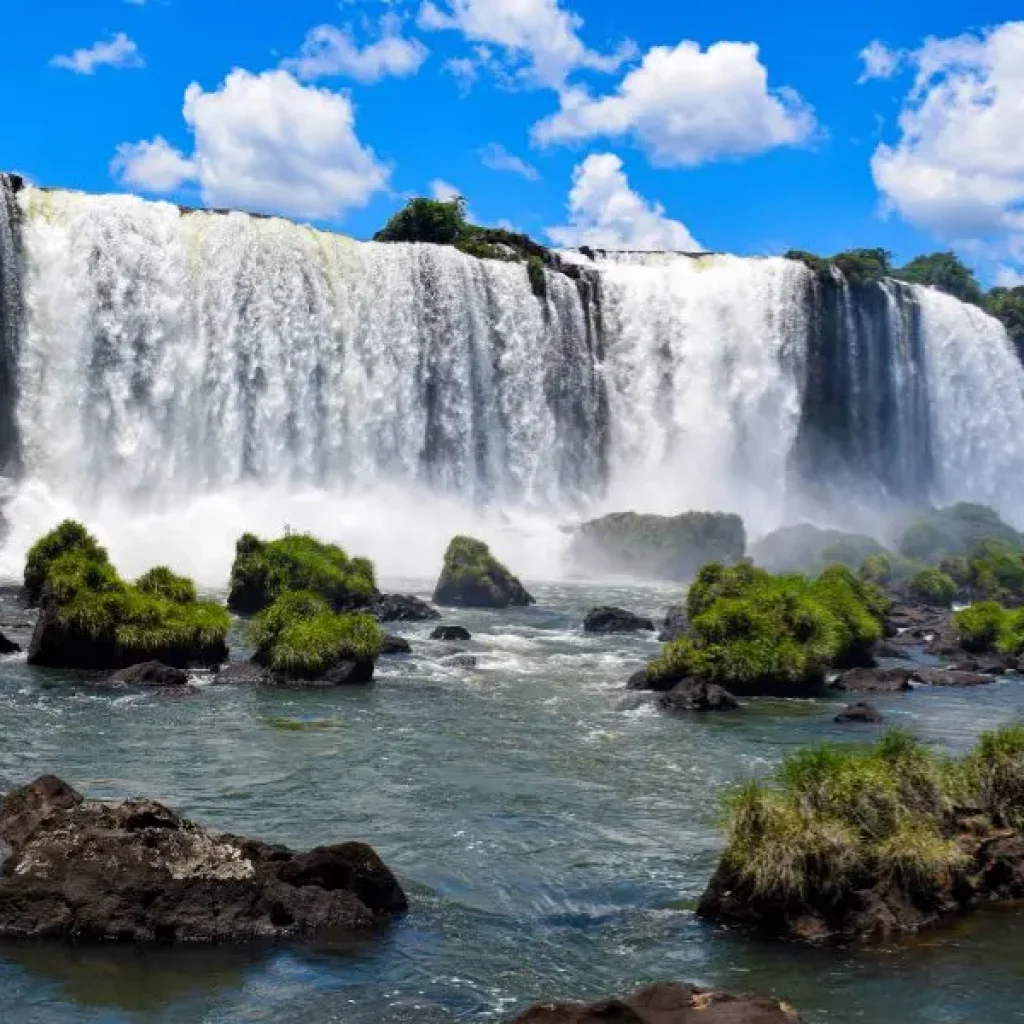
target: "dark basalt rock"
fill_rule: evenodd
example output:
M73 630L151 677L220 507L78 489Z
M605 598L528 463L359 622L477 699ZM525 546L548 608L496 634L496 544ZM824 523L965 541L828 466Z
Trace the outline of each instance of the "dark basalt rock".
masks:
M696 679L688 679L679 683L659 699L659 705L666 710L678 712L688 712L725 711L737 709L739 704L735 697L724 688L716 684Z
M779 1001L763 996L739 996L686 984L655 984L623 998L612 998L588 1004L563 1002L536 1005L517 1016L509 1024L800 1024L801 1018L794 1009Z
M179 687L187 685L189 681L188 674L181 669L169 666L157 661L148 661L119 671L107 678L106 685L114 687Z
M8 639L3 633L0 633L0 655L6 655L20 652L22 650L21 646Z
M667 611L659 633L658 640L662 643L671 642L685 635L687 627L687 619L685 606L671 606Z
M385 594L377 598L372 607L372 611L381 622L408 622L436 620L441 618L441 613L427 602L413 595Z
M461 536L453 538L446 550L443 567L433 595L434 603L444 606L493 608L525 607L536 603L535 599L509 570L492 555L487 545L473 538Z
M585 632L589 633L606 634L627 633L645 631L653 632L655 628L654 623L648 618L639 616L621 608L605 606L592 609L586 614L583 627Z
M468 630L461 626L455 625L438 626L430 635L430 639L452 642L461 642L470 640L473 636Z
M40 600L39 612L29 648L28 663L32 665L62 668L95 669L123 669L146 661L158 661L177 668L202 667L216 667L228 660L228 648L223 640L189 646L154 646L147 649L136 648L129 652L120 649L111 637L103 636L98 638L85 631L63 623L60 618L58 602L47 586Z
M836 689L860 692L897 692L911 689L911 681L914 676L914 670L907 668L875 668L871 669L859 668L849 670L841 674L832 685Z
M989 684L993 682L995 678L992 674L944 669L918 668L913 670L912 677L914 681L924 685L946 687L970 687Z
M356 842L321 847L304 854L253 839L208 831L152 799L131 799L117 805L88 801L58 778L49 775L7 795L0 809L0 837L8 850L0 877L0 936L13 939L155 943L222 942L285 938L370 928L390 914L406 910L407 900L397 880L369 845Z
M859 702L849 705L838 713L833 720L837 723L854 723L877 724L883 722L883 716L874 706L866 702Z
M325 688L347 685L363 685L372 682L375 665L373 659L346 659L336 663L319 676L309 679L291 677L273 672L252 660L230 664L216 674L216 683L257 686L269 686L298 689L313 688Z
M247 685L251 686L272 685L273 681L270 671L252 660L234 662L225 666L216 674L215 681L219 684Z
M381 651L382 656L388 655L407 654L411 653L411 646L408 640L402 637L389 634L385 634L383 641L383 645Z
M885 634L888 638L905 643L910 642L924 643L930 637L950 629L952 612L948 609L939 609L915 602L898 601L893 603L885 617Z

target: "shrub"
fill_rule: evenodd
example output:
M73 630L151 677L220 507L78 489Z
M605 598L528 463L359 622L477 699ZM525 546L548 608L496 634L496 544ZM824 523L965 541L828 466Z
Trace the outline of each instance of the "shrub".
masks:
M86 529L82 524L72 520L65 520L54 529L37 540L28 552L24 573L24 593L30 604L38 603L52 563L64 554L73 551L81 552L88 560L100 563L109 563L107 552Z
M918 256L899 270L894 272L894 276L904 281L935 287L966 302L981 305L983 301L983 294L972 271L952 251Z
M876 554L867 557L863 562L860 569L860 576L866 581L879 586L887 586L893 581L893 568L892 559L886 554Z
M755 563L772 572L797 572L816 574L830 564L841 564L857 570L869 556L889 554L883 545L870 536L814 527L810 524L799 524L778 529L762 538L752 547L752 557Z
M951 607L956 593L956 582L949 576L937 568L926 568L914 575L908 582L908 590L918 599L928 604L946 608Z
M999 644L1006 623L1007 613L997 602L983 601L955 613L953 620L961 645L965 650L976 653L986 653L995 651Z
M291 591L283 594L256 616L250 625L249 636L257 649L256 660L277 672L296 678L311 679L321 675L338 662L346 659L373 660L379 655L383 642L383 634L376 620L368 614L336 614L322 597L310 591Z
M993 732L984 732L971 754L964 761L962 767L962 782L973 801L1001 825L1018 829L1024 827L1024 724L1014 724Z
M968 560L968 584L972 597L979 600L994 600L1006 604L1018 604L1024 601L1024 551L1019 547L995 540L985 540L978 545Z
M440 201L421 197L412 199L406 206L391 217L386 226L374 235L374 242L414 242L453 246L465 232L467 225L465 217L465 201L460 197L450 201Z
M899 550L905 557L935 565L948 556L970 556L983 541L994 540L1015 547L1024 547L1024 536L1003 521L991 507L968 503L960 503L953 506L935 510L911 524L899 541Z
M167 567L160 566L149 570L135 581L135 587L143 593L161 596L174 603L187 604L197 601L197 590L192 580L175 574Z
M857 579L844 565L829 566L811 585L810 592L834 617L838 625L838 633L835 638L835 649L831 656L831 664L837 667L853 667L873 664L871 652L874 645L881 640L883 633L882 621L890 603L876 585Z
M308 534L295 534L267 542L245 533L236 544L236 556L232 567L228 607L241 614L257 613L288 591L311 591L323 597L334 610L364 606L377 594L372 563L363 558L350 558L342 548L318 540Z

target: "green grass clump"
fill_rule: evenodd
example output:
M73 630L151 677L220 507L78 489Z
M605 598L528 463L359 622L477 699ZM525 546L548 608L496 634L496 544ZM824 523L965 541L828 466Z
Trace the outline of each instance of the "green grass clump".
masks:
M508 605L526 606L534 603L534 599L525 589L521 583L491 552L487 544L472 537L458 535L451 540L446 550L441 573L434 591L434 602L445 605L504 607Z
M957 631L961 645L965 650L975 653L990 653L998 649L1006 625L1007 613L996 601L983 601L955 613L953 617L954 626Z
M909 579L907 585L909 592L915 597L925 603L934 606L947 608L951 607L958 588L954 579L939 569L930 567L921 570Z
M863 562L860 569L861 578L878 586L888 586L893 580L893 563L890 556L883 554L876 554L867 557Z
M1024 549L998 540L986 540L977 545L967 561L969 590L975 600L994 600L1004 604L1024 604Z
M24 572L24 589L27 600L32 604L38 603L45 582L53 562L64 554L75 551L80 553L90 561L98 563L109 563L107 552L86 529L81 523L71 520L65 520L54 529L37 540L28 552Z
M992 817L997 825L1019 829L1024 827L1024 723L1008 726L996 731L983 733L972 753L961 764L961 783L977 806Z
M339 546L323 542L307 534L292 534L270 542L245 533L236 544L236 556L232 567L228 608L243 614L253 614L267 607L287 591L309 591L321 596L336 610L364 605L377 594L373 564L368 559L351 557Z
M197 600L197 593L195 585L192 580L173 573L168 567L158 566L146 572L135 581L135 587L143 593L159 596L178 604L189 604Z
M726 800L727 862L756 898L785 903L813 894L832 900L848 890L888 879L913 887L959 867L965 860L951 828L952 801L946 787L947 771L936 757L905 733L894 733L872 747L825 745L792 753L784 761L771 784L749 783Z
M647 667L648 678L655 686L688 676L710 680L737 692L810 691L822 684L828 666L862 664L882 634L882 616L888 602L876 587L857 578L845 566L830 566L813 582L798 574L772 575L745 562L729 568L714 563L701 568L687 595L688 633L664 647L660 656Z
M290 591L283 594L253 620L249 629L250 638L257 649L256 660L277 672L296 678L311 679L321 675L338 662L347 658L373 660L378 656L383 644L383 634L377 622L372 616L364 614L336 614L322 597L311 591Z

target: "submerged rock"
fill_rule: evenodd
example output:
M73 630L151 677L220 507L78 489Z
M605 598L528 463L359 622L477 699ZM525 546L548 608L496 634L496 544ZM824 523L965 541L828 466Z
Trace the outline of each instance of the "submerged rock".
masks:
M655 984L625 997L601 1000L590 1004L562 1002L536 1005L517 1016L509 1024L800 1024L801 1018L794 1009L779 1001L763 996L739 996L686 984Z
M0 880L0 935L7 938L137 942L227 942L299 936L369 928L389 914L406 910L407 902L400 885L370 846L356 842L319 847L305 854L252 839L209 831L154 800L131 799L117 805L88 801L60 779L48 775L7 795L0 809L0 837L8 850Z
M626 610L615 607L603 606L591 610L586 614L583 627L585 632L601 634L627 633L645 631L653 632L655 628L654 623L648 618L639 616Z
M10 640L2 633L0 633L0 655L6 655L20 652L22 649L20 645Z
M470 631L461 626L455 625L438 626L430 635L430 639L451 642L461 642L470 640L473 637Z
M924 685L946 687L970 687L989 684L995 680L995 676L985 673L969 671L960 671L952 669L916 668L912 673L913 680Z
M911 689L911 680L914 676L914 670L907 668L862 668L852 669L842 673L833 684L836 689L860 692L897 692Z
M432 599L438 604L449 606L497 608L533 605L535 600L518 579L492 555L487 545L472 538L457 535L450 543L447 549L441 574Z
M688 679L679 683L660 698L659 705L666 710L682 712L695 711L701 712L710 711L725 711L737 709L739 704L735 697L721 686L702 680Z
M686 607L682 605L671 606L667 611L660 630L658 638L659 642L666 643L671 642L685 635L687 627Z
M883 722L883 717L880 711L871 704L866 702L859 702L846 706L834 718L835 723L854 723L877 724Z
M116 687L180 687L188 684L189 677L186 672L158 661L148 661L119 671L107 678L106 685Z
M373 611L379 621L386 623L395 622L408 622L436 620L441 618L441 613L427 602L413 595L389 594L383 594L374 602Z

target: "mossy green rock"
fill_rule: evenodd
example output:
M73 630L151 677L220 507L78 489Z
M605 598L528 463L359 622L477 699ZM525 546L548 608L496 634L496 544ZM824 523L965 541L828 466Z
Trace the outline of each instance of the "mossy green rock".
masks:
M290 591L309 591L322 597L335 611L365 608L378 596L372 563L368 559L351 557L339 546L324 542L308 534L291 534L273 541L266 541L247 533L238 540L230 581L228 607L237 614L256 614L273 603L280 596Z
M486 544L470 537L455 536L446 550L442 571L432 598L439 605L461 607L505 608L511 606L530 606L536 601L518 579L492 555Z
M886 548L878 541L870 536L820 528L809 524L800 524L772 531L752 546L751 557L756 564L771 572L796 572L816 574L828 565L840 564L854 570L859 569L868 558L888 555Z
M34 545L26 569L27 586L39 587L40 610L29 650L29 664L64 668L121 669L144 662L159 661L172 667L215 666L227 659L226 635L230 626L230 613L218 603L197 600L193 582L159 566L131 584L122 580L102 549L80 524L64 523Z
M995 510L987 506L968 503L960 503L952 506L935 510L913 522L904 533L898 544L899 550L906 557L935 565L948 556L970 556L983 541L996 541L1015 548L1024 548L1024 535L1003 521Z
M579 572L618 573L648 578L687 582L693 579L701 565L711 561L732 564L743 558L746 550L746 535L742 518L731 514L690 511L676 516L664 516L631 512L612 514L582 524L574 531L567 558L572 568Z

